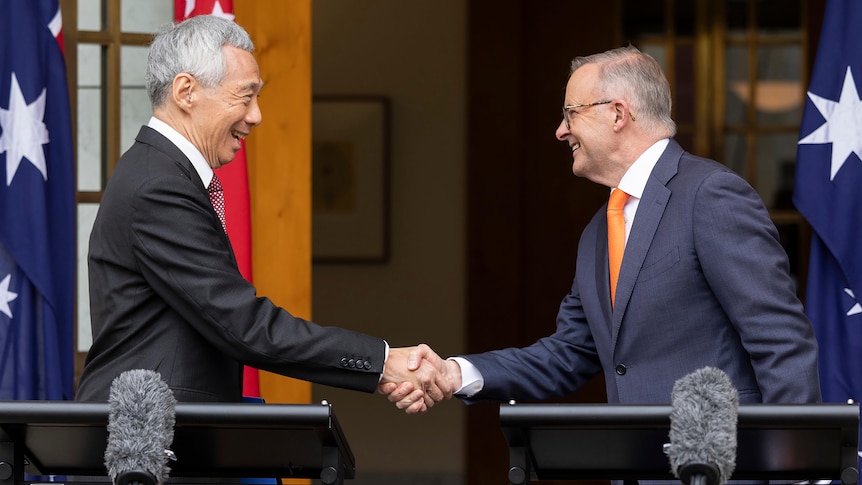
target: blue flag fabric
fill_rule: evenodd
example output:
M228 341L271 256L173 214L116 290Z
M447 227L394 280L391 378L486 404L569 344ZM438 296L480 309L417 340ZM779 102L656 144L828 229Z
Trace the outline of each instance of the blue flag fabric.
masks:
M806 298L806 311L814 327L820 347L820 370L823 399L828 402L862 401L862 307L859 302L862 297L862 100L862 50L860 46L859 30L862 25L862 3L858 0L828 0L822 32L801 126L793 203L814 228Z
M75 207L73 147L65 63L60 41L61 21L58 0L2 0L0 4L0 399L73 399L73 347L75 268Z

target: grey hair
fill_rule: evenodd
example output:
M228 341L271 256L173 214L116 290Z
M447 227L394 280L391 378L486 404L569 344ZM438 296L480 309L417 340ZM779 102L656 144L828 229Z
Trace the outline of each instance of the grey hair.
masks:
M145 84L153 109L163 106L168 98L174 78L181 73L190 73L203 87L216 87L223 79L228 70L221 47L232 46L248 52L254 52L254 45L248 33L234 22L216 16L200 15L166 27L155 36L150 46L145 75Z
M672 102L669 83L659 63L651 56L630 45L585 57L577 57L572 61L570 75L585 64L594 63L599 65L598 87L605 99L612 97L624 97L632 106L632 112L639 122L643 122L646 131L662 137L673 137L676 133L676 125L671 116Z

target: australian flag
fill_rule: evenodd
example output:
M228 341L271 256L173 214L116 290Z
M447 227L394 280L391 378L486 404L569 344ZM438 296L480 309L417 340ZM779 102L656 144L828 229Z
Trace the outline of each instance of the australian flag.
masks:
M61 19L58 0L1 0L0 5L0 399L28 400L33 399L60 400L73 398L73 333L75 281L75 200L73 170L73 150L67 80L62 48Z
M862 52L859 34L862 23L862 0L828 0L825 17L801 125L794 197L794 203L813 228L811 255L806 298L806 312L813 323L820 347L820 374L824 402L862 401L862 252L862 100Z

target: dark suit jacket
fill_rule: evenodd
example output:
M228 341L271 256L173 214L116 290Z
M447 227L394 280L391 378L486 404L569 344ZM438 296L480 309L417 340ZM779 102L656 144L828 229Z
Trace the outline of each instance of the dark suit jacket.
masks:
M139 368L155 370L161 374L180 401L240 401L242 364L318 383L370 392L375 391L384 363L385 343L379 339L341 328L320 326L292 316L266 298L257 295L254 287L241 277L228 239L212 207L204 185L188 159L168 139L149 127L142 127L132 148L121 157L108 183L90 237L89 264L90 301L94 340L86 361L76 400L106 401L112 380L124 370Z
M816 402L820 401L816 343L813 330L797 298L786 255L760 197L743 179L722 164L690 155L671 139L648 180L634 220L622 262L614 310L609 302L606 207L600 209L585 229L579 242L576 271L571 290L561 303L555 333L526 348L501 350L466 356L485 377L484 389L474 399L544 399L571 393L600 372L604 373L610 403L669 403L674 381L703 366L713 366L726 371L737 389L742 403Z

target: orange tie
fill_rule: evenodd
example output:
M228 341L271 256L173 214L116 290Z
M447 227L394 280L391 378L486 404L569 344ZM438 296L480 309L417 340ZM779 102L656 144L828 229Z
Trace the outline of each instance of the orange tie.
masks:
M630 195L621 190L617 189L610 194L607 211L608 229L608 244L609 260L610 282L610 292L612 308L614 303L617 283L625 246L625 220L623 212L623 208Z

